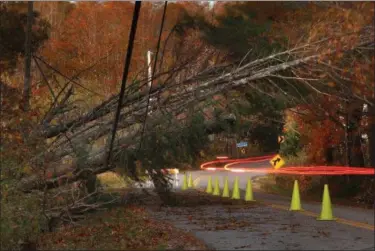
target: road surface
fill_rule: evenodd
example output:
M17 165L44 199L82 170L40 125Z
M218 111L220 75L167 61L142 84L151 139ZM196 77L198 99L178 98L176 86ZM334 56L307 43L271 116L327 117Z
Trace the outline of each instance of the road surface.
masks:
M228 214L228 208L218 205L189 208L175 208L154 213L157 218L167 220L176 226L185 230L190 231L216 250L317 250L374 250L374 211L335 205L332 197L334 215L338 221L317 221L316 217L320 214L321 203L305 202L301 198L304 211L300 212L292 212L288 211L290 204L290 197L268 194L254 189L254 197L257 201L251 208L230 209ZM223 171L196 171L191 173L197 190L205 190L210 175L214 179L218 176L221 190L226 176L231 190L235 178L239 177L239 185L243 198L248 177L266 175L261 173L238 173ZM268 161L240 164L236 166L241 168L252 167L269 167ZM183 179L183 173L172 175L174 188L180 190ZM238 227L221 227L229 222L237 222Z
M318 221L314 218L301 214L273 208L253 203L252 207L247 206L234 208L219 205L190 207L168 208L152 213L157 219L168 221L179 228L190 232L202 240L211 248L217 250L374 250L374 235L373 231L329 221Z
M198 171L196 172L192 172L192 177L196 184L196 188L205 189L207 185L209 177L212 177L213 182L216 177L219 178L221 190L223 186L225 177L228 178L230 189L233 187L233 182L237 176L239 180L239 186L243 193L245 191L248 178L254 179L256 177L265 175L265 173L241 173L222 171ZM367 224L374 225L374 210L370 210L340 206L334 206L334 198L331 197L335 217ZM254 189L254 199L273 204L277 206L289 207L290 205L291 196L289 197L265 193L257 189ZM303 196L302 199L302 206L305 211L311 212L316 214L320 214L321 207L321 203L313 202L303 202ZM244 168L249 167L253 168L258 167L269 167L270 165L268 161L262 161L262 162L238 164L238 165L232 167ZM183 179L183 174L179 174L178 178L179 182L174 183L176 188L179 188ZM256 187L256 184L252 185Z

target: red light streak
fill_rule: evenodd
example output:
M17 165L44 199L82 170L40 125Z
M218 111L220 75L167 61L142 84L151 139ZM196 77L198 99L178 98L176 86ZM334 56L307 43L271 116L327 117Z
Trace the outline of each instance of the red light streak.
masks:
M312 167L289 167L278 169L275 173L294 175L296 174L299 175L374 175L375 173L375 169L373 168L356 167L336 166L314 166Z
M242 159L233 159L217 160L204 163L201 165L201 169L214 171L215 170L228 170L226 171L245 173L245 172L258 173L264 173L286 175L306 175L310 176L319 175L325 175L329 176L334 175L375 175L375 168L354 167L340 166L299 166L287 167L278 169L270 168L237 168L232 166L239 164L259 162L269 160L273 158L275 154L272 155L253 157ZM223 167L213 167L210 165L219 163L228 163Z
M253 163L260 162L272 159L276 154L271 155L252 157L241 159L229 159L225 156L217 156L218 160L210 161L202 164L200 167L203 170L209 171L224 170L234 172L243 173L248 172L252 173L290 175L305 175L312 176L317 175L322 176L345 175L375 175L375 168L373 167L368 168L360 167L334 166L299 166L287 167L276 169L270 167L264 168L242 168L230 167L235 165L247 163ZM223 167L209 166L218 163L228 163ZM170 173L171 169L164 169L161 171Z
M233 167L231 168L225 167L227 171L235 172L239 172L262 173L275 174L288 175L309 175L307 176L324 175L330 176L333 175L375 175L375 169L373 168L354 167L338 166L320 166L306 167L300 166L302 167L287 167L278 169L270 168L237 168Z
M211 165L219 163L231 163L229 164L236 163L248 163L264 161L270 159L271 159L276 155L274 154L271 155L261 156L245 158L243 159L222 159L206 162L201 165L200 168L204 170L225 170L224 167L216 167L211 166Z
M220 159L229 159L229 157L225 156L218 156L215 158Z

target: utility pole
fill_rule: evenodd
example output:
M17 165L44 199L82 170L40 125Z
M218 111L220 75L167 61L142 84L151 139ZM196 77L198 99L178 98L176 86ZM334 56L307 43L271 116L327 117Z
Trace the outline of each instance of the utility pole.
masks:
M151 60L151 56L152 52L148 50L147 52L147 56L148 72L148 78L149 80L148 82L149 92L152 87L152 71ZM153 111L149 111L148 114L151 114L152 112ZM152 101L151 99L150 101L150 96L149 98L148 96L149 100L148 102ZM148 110L150 108L149 106Z
M152 71L151 60L151 56L152 52L151 51L147 51L147 56L148 72L148 80L149 78L148 85L150 89L152 85Z
M375 167L375 106L374 104L372 105L367 105L367 107L370 119L369 121L370 123L370 128L368 136L370 153L370 166ZM375 83L373 86L373 102L375 102ZM375 56L375 54L373 51L373 56ZM374 3L374 8L375 6L375 1Z

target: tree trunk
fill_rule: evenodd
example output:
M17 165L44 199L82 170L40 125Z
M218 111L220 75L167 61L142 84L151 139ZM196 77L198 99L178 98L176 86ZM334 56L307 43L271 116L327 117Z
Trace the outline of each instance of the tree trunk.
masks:
M31 38L32 34L33 12L33 1L29 1L28 3L27 24L26 30L25 45L25 64L24 81L23 102L23 110L25 111L29 111L30 107L31 85Z
M370 121L369 136L369 144L370 162L370 166L375 168L375 106L369 106L369 113L371 117L369 123ZM375 93L375 90L374 91Z
M359 102L354 102L349 110L348 123L349 128L348 129L348 137L349 161L349 166L363 167L365 163L364 159L364 155L362 149L362 145L361 138L362 136L360 128L363 115L363 104Z
M356 134L352 143L351 151L350 166L360 167L364 167L365 166L364 153L363 155L362 145L362 141L361 136L363 136L359 133L356 133Z
M348 110L349 102L346 102L345 105L346 113L347 113L345 117L345 164L346 166L350 166L350 161L351 163L350 156L351 158L350 149L350 143L349 126L349 115Z
M153 171L149 169L149 172L154 185L155 191L158 195L164 205L172 205L170 206L176 205L176 201L171 192L171 187L168 180L163 174L159 172Z

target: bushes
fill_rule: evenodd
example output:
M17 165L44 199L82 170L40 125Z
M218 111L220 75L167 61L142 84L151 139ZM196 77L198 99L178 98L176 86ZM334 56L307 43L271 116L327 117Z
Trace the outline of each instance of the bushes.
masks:
M286 191L291 192L293 188L294 181L297 180L299 184L300 192L303 193L308 193L315 192L316 190L321 188L321 180L320 176L293 175L281 175L279 176L277 175L273 177L274 183L282 190ZM286 166L308 166L309 164L308 154L304 150L300 150L302 151L297 152L293 155L288 155L290 156L283 157L286 163ZM288 149L293 149L292 147Z
M300 136L297 130L297 124L293 121L289 121L286 125L285 129L284 142L281 143L280 148L280 153L283 157L286 163L286 166L309 166L309 156L305 149L302 146L300 142ZM320 189L321 182L321 178L315 176L293 175L274 176L274 183L282 190L290 192L293 190L294 181L298 180L300 192L303 194L315 192L318 189Z
M43 209L42 197L40 192L34 192L27 194L17 191L14 187L17 183L17 181L13 179L6 179L2 173L2 177L0 185L2 194L1 199L1 220L0 224L1 236L1 243L0 250L16 250L23 242L35 240L40 233L47 228L47 220L42 213ZM3 159L2 165L6 165L14 170L18 170L18 166L13 163Z
M297 155L302 149L300 142L300 137L298 132L296 129L296 124L297 123L293 122L289 124L288 124L286 128L286 132L284 136L284 142L281 143L280 148L280 154L284 156L297 156Z
M358 198L358 202L364 203L368 205L375 206L375 185L375 181L374 177L365 177L361 186L363 192L359 194Z
M264 153L259 145L260 144L254 143L250 143L252 144L249 144L246 150L248 157L259 156L263 154L264 154Z
M126 186L126 184L125 177L120 177L122 176L114 172L109 171L98 175L97 177L100 182L101 185L105 188L114 189L118 189L125 188Z
M308 154L303 150L298 152L294 155L290 155L285 157L283 157L285 161L287 166L307 166L309 165L309 161Z
M277 176L274 176L274 181L279 189L290 192L292 192L295 179L296 181L297 179L299 186L300 192L303 194L315 193L316 191L320 191L322 186L321 185L321 177L317 176L295 175L290 175L284 176L286 175L279 176L275 175Z
M36 194L20 195L12 194L11 198L2 196L1 203L1 250L15 250L21 244L30 240L32 242L36 239L41 232L47 228L47 219L41 214L42 208L39 198Z

